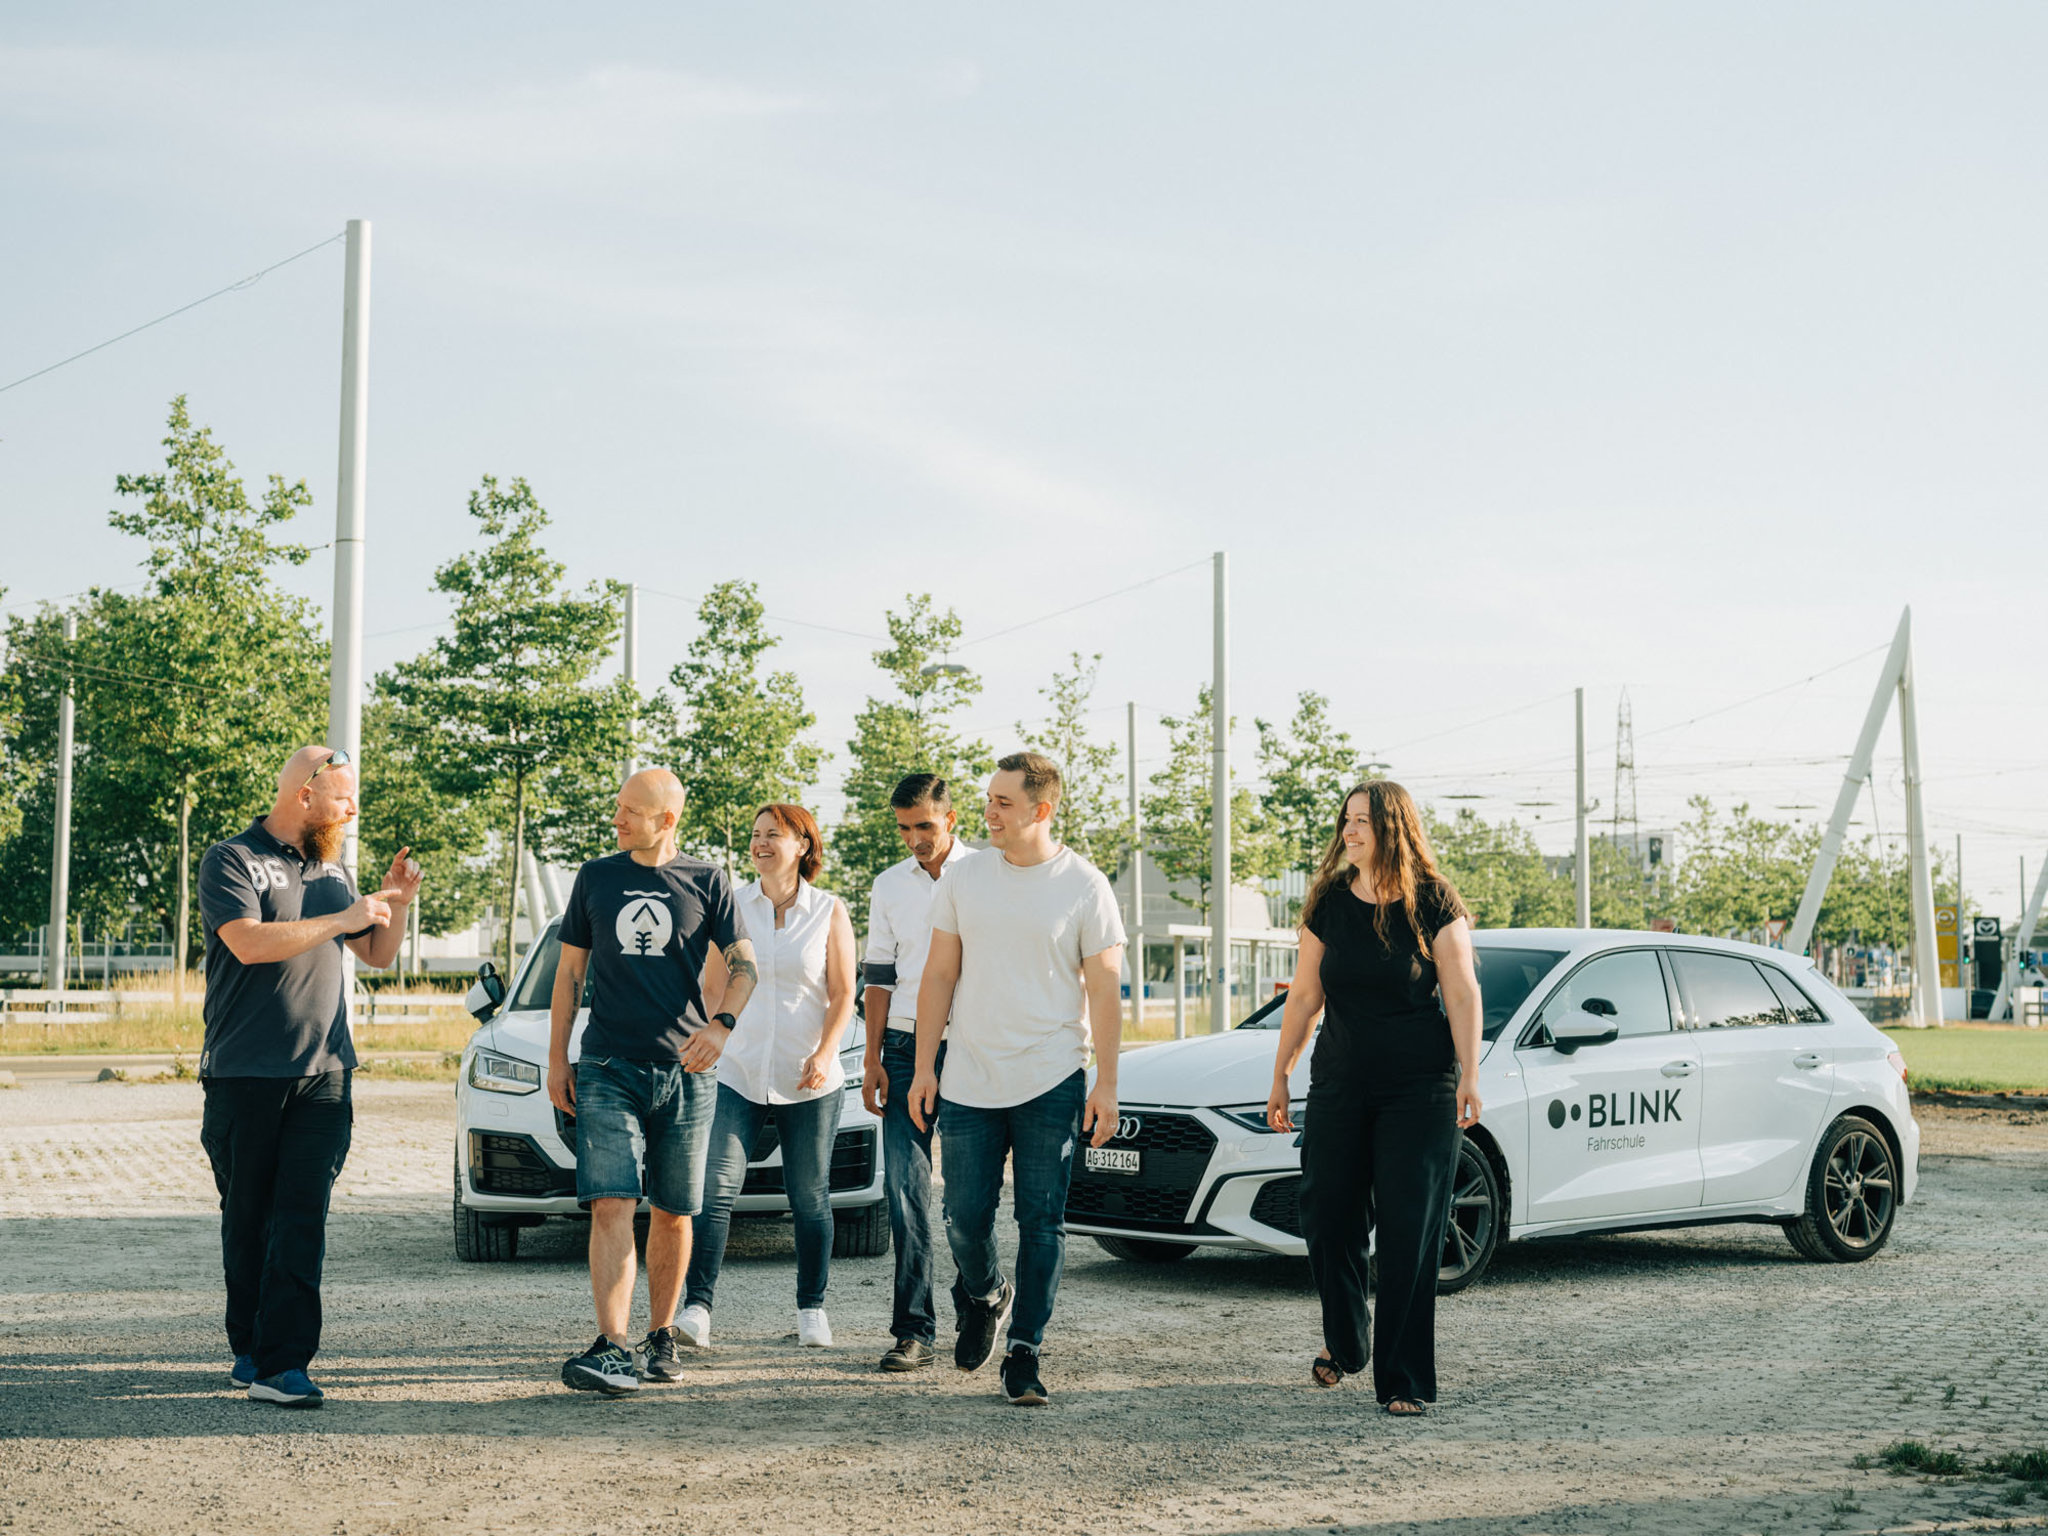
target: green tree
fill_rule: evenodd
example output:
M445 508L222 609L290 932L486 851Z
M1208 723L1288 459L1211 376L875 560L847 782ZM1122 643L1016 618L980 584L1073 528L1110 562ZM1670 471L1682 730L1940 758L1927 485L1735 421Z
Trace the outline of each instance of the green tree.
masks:
M408 846L427 872L418 899L420 928L426 934L440 935L458 931L473 924L502 884L503 858L491 856L492 803L489 797L454 796L438 790L432 768L433 730L407 728L403 708L380 684L363 715L362 734L360 844L389 852Z
M1146 850L1170 882L1191 881L1197 889L1193 904L1206 917L1211 905L1213 812L1212 706L1210 686L1199 687L1195 708L1186 715L1160 717L1170 736L1167 763L1150 777L1151 792L1142 798ZM1236 786L1234 772L1230 801L1233 884L1275 876L1287 867L1285 843L1271 830L1252 791Z
M549 518L523 478L504 485L487 475L468 499L481 544L437 569L434 589L455 600L451 634L380 677L378 687L397 707L393 727L433 792L483 809L510 853L506 882L504 961L511 970L520 870L529 835L544 857L576 861L609 846L607 825L624 758L648 711L636 690L624 680L594 681L618 637L622 610L616 590L594 584L575 592L562 585L565 566L547 555L540 540Z
M1571 926L1575 918L1575 900L1571 880L1552 874L1531 832L1516 821L1489 822L1469 809L1460 809L1446 820L1425 809L1425 823L1440 869L1458 891L1478 928Z
M1705 796L1695 796L1689 801L1693 814L1680 830L1684 855L1673 879L1672 915L1680 931L1712 935L1740 934L1764 928L1771 919L1789 920L1795 915L1818 844L1819 829L1755 817L1746 804L1738 804L1724 817Z
M940 774L952 785L962 836L975 837L982 833L981 782L993 769L993 755L983 742L962 738L953 717L982 690L982 680L970 670L946 659L962 633L954 610L937 611L929 594L907 596L904 611L885 614L892 645L873 654L890 692L866 699L849 742L849 769L843 784L847 807L831 848L840 894L848 901L857 929L865 926L867 896L875 874L904 855L888 798L903 775L919 771Z
M721 860L730 874L735 864L735 850L744 851L755 807L768 801L798 802L815 782L823 753L805 737L816 720L806 707L796 674L784 670L761 677L760 658L779 642L763 628L765 610L754 583L732 579L712 587L699 607L700 628L683 660L668 675L678 694L679 721L667 744L674 768L689 792L679 840L692 851Z
M1050 682L1038 690L1049 706L1048 718L1035 730L1019 722L1016 730L1026 748L1051 757L1061 768L1062 792L1056 827L1057 836L1086 860L1114 876L1129 835L1129 820L1119 796L1116 745L1093 740L1086 726L1101 657L1072 652L1069 671L1056 670Z
M1259 763L1266 786L1260 802L1280 846L1288 868L1312 874L1328 846L1341 801L1348 790L1379 773L1368 768L1348 733L1333 726L1327 697L1312 690L1298 694L1296 713L1285 731L1271 722L1255 718Z
M179 397L170 405L163 472L117 476L116 491L135 504L109 514L113 526L144 541L148 589L139 595L93 589L78 606L79 638L67 648L55 609L9 623L10 666L0 686L9 733L6 770L25 815L24 831L0 852L0 884L15 922L46 906L54 757L56 705L67 666L75 679L78 748L73 762L73 910L105 923L140 909L170 935L180 992L195 925L189 888L195 849L234 832L271 803L276 769L292 749L321 737L326 720L326 650L312 605L277 588L276 570L306 560L306 548L276 539L276 530L312 502L307 486L272 475L260 503L251 501L229 458Z

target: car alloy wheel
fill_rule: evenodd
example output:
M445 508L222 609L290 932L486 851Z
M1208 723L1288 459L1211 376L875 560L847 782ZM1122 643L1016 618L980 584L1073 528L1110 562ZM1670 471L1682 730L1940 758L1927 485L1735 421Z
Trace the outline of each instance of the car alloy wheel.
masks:
M1889 1143L1878 1126L1860 1116L1845 1115L1830 1125L1820 1140L1809 1175L1805 1213L1786 1228L1789 1241L1803 1255L1833 1262L1855 1262L1872 1256L1888 1241L1897 1209L1897 1163Z
M1439 1295L1454 1294L1475 1282L1487 1268L1499 1243L1500 1191L1499 1178L1487 1153L1468 1138L1461 1138L1439 1270L1437 1290Z

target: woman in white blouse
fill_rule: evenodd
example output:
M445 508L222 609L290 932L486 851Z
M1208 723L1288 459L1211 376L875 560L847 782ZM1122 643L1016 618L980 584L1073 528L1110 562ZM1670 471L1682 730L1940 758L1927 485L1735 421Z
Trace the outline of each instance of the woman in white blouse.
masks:
M824 1304L834 1232L828 1174L846 1077L838 1055L854 1010L855 938L845 903L811 884L822 866L822 843L815 819L802 806L770 803L756 815L749 851L759 877L738 891L735 903L759 965L759 983L739 1017L718 1063L719 1087L706 1167L704 1195L678 1328L686 1339L700 1346L709 1342L710 1316L736 1198L755 1144L771 1114L780 1140L784 1187L796 1223L798 1343L821 1348L833 1344Z

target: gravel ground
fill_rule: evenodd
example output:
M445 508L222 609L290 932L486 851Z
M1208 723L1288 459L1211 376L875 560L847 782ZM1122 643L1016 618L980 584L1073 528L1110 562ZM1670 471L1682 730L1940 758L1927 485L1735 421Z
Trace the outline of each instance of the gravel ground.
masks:
M1158 1270L1126 1265L1077 1240L1046 1353L1049 1410L1011 1410L995 1395L993 1371L878 1377L890 1301L886 1259L837 1261L830 1304L840 1349L797 1352L788 1226L742 1223L724 1278L715 1342L678 1385L614 1401L562 1390L558 1363L593 1334L579 1236L566 1223L529 1233L513 1266L455 1263L446 1219L453 1094L432 1084L360 1084L356 1139L330 1228L323 1413L290 1415L227 1391L213 1194L197 1141L196 1086L36 1083L0 1094L0 1522L14 1532L685 1532L1287 1531L1516 1532L1789 1532L2030 1528L2048 1522L2048 1483L2022 1504L2004 1480L1922 1480L1852 1466L1906 1436L1979 1456L2047 1445L2048 1117L1998 1111L1926 1110L1921 1194L1886 1253L1864 1266L1811 1266L1769 1228L1728 1227L1506 1247L1487 1280L1440 1310L1442 1404L1421 1423L1386 1419L1356 1382L1330 1393L1306 1386L1316 1313L1303 1262L1218 1254Z

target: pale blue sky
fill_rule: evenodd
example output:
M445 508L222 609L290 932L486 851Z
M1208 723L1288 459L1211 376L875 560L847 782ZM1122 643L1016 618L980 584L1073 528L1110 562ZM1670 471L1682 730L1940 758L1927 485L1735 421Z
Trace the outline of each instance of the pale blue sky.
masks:
M1633 696L1644 823L1670 824L1697 790L1762 807L1829 803L1879 658L1688 729L1668 727L1879 646L1914 603L1935 836L1963 835L1971 890L2012 917L2019 857L2048 854L2048 725L2026 687L2038 668L2043 447L2048 11L2028 4L1195 5L355 6L280 21L277 8L13 5L0 32L1 384L368 218L375 222L368 625L372 668L417 648L440 611L426 584L467 533L463 498L482 472L530 478L576 577L627 576L691 599L720 577L755 577L774 613L867 632L907 589L956 605L973 637L1227 548L1233 557L1240 720L1277 713L1310 686L1421 790L1490 793L1561 849L1569 828L1570 686L1588 686L1596 796L1609 799L1616 693ZM8 605L131 577L132 553L104 525L114 474L154 464L166 400L184 390L248 475L305 476L318 498L305 538L329 537L335 476L340 247L0 398L0 578ZM1180 707L1208 667L1208 580L1197 572L962 653L989 679L978 721L1000 742L1067 649L1103 650L1103 731L1122 733L1122 700ZM872 679L865 642L791 626L780 659L800 671L834 750ZM646 600L643 673L681 654L692 604ZM1898 826L1895 737L1886 741L1879 815ZM332 576L324 554L299 579L324 603Z

